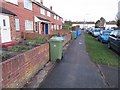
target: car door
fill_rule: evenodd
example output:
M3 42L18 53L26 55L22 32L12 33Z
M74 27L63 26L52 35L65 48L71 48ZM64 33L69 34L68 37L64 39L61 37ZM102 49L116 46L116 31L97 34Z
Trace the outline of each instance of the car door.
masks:
M115 46L114 44L115 42L115 34L114 36L115 31L112 31L110 34L109 38L109 42L112 48L116 47Z
M117 34L116 45L116 49L119 53L120 51L120 29Z

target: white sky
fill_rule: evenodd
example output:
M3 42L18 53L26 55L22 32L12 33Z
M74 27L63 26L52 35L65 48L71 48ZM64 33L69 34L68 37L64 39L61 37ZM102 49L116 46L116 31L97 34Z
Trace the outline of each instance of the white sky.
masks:
M120 0L43 0L43 4L47 7L49 8L52 4L53 8L53 12L54 11L62 17L63 17L64 20L80 21L84 21L82 20L89 21L96 21L102 17L106 19L108 21L115 20L116 15L118 11L118 1L120 1ZM41 0L36 0L39 1Z

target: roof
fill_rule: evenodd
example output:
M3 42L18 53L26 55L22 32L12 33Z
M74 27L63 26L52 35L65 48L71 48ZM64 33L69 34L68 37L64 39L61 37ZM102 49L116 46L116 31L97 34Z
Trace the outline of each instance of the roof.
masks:
M18 16L16 14L2 7L0 7L0 10L2 10L1 13L9 14L14 16Z
M46 7L42 4L41 4L38 2L34 0L31 0L32 2L45 9L48 11L49 11L54 14L58 16L63 19L62 17L57 14L53 11Z
M37 16L38 19L50 22L52 22L47 19Z

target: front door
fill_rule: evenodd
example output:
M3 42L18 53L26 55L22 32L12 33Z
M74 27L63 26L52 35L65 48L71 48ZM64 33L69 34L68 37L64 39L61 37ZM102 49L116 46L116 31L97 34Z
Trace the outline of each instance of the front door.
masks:
M11 41L11 37L10 26L9 16L0 14L0 25L1 39L1 43L11 42L9 41Z
M49 30L48 25L48 24L45 24L45 34L48 34L48 28Z

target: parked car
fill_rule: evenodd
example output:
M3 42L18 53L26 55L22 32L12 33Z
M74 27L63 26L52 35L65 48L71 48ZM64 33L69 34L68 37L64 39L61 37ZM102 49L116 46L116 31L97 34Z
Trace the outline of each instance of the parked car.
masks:
M113 49L119 53L120 53L120 30L115 30L111 32L109 38L108 44L108 48L112 48Z
M103 43L108 43L109 36L112 31L113 30L101 30L100 33L100 35L98 35L97 40L102 42Z
M88 31L89 34L92 34L93 27L92 29L91 27Z
M97 37L99 37L97 36L101 34L100 33L101 29L99 28L94 28L92 31L92 36Z

